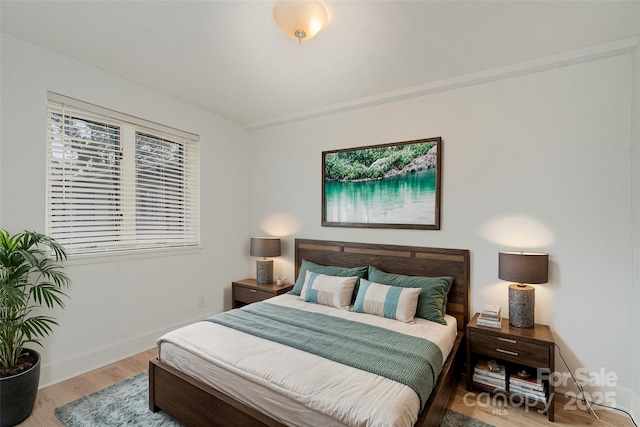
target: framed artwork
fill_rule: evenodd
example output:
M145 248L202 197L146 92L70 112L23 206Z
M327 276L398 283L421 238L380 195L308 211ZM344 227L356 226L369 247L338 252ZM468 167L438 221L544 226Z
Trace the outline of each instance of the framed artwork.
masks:
M442 141L440 137L433 138L329 151L322 152L322 226L440 230L441 169Z

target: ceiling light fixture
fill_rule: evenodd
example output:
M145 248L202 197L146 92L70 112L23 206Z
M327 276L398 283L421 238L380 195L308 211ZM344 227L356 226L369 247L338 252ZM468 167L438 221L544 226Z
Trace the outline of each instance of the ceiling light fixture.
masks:
M327 11L320 1L316 0L279 0L274 7L273 13L275 21L286 34L301 44L303 39L306 41L312 38L323 28L327 21Z

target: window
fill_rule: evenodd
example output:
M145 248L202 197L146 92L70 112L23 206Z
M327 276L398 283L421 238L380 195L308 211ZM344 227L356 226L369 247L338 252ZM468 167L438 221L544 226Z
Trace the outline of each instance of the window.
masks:
M198 163L198 136L52 93L48 93L47 110L47 232L62 244L70 255L197 246L199 242Z

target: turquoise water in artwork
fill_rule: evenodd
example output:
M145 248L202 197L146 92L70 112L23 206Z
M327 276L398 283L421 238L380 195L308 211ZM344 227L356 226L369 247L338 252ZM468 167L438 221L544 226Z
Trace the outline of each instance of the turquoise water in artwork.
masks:
M325 197L326 221L333 222L378 223L393 224L414 224L429 225L435 223L436 169L432 168L420 172L403 174L384 179L358 182L347 182L329 181L325 182Z

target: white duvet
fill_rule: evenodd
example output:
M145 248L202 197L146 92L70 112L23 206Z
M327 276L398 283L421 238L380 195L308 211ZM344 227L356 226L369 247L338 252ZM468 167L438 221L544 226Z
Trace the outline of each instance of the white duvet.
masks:
M167 333L157 341L160 360L287 425L298 426L412 426L418 419L420 404L417 394L407 386L374 374L356 369L306 352L250 335L207 321L202 321ZM356 313L302 301L297 296L285 294L269 299L270 303L321 313L370 324L430 340L441 349L445 361L454 343L457 332L456 319L446 315L447 326L417 318L414 325L367 314Z

